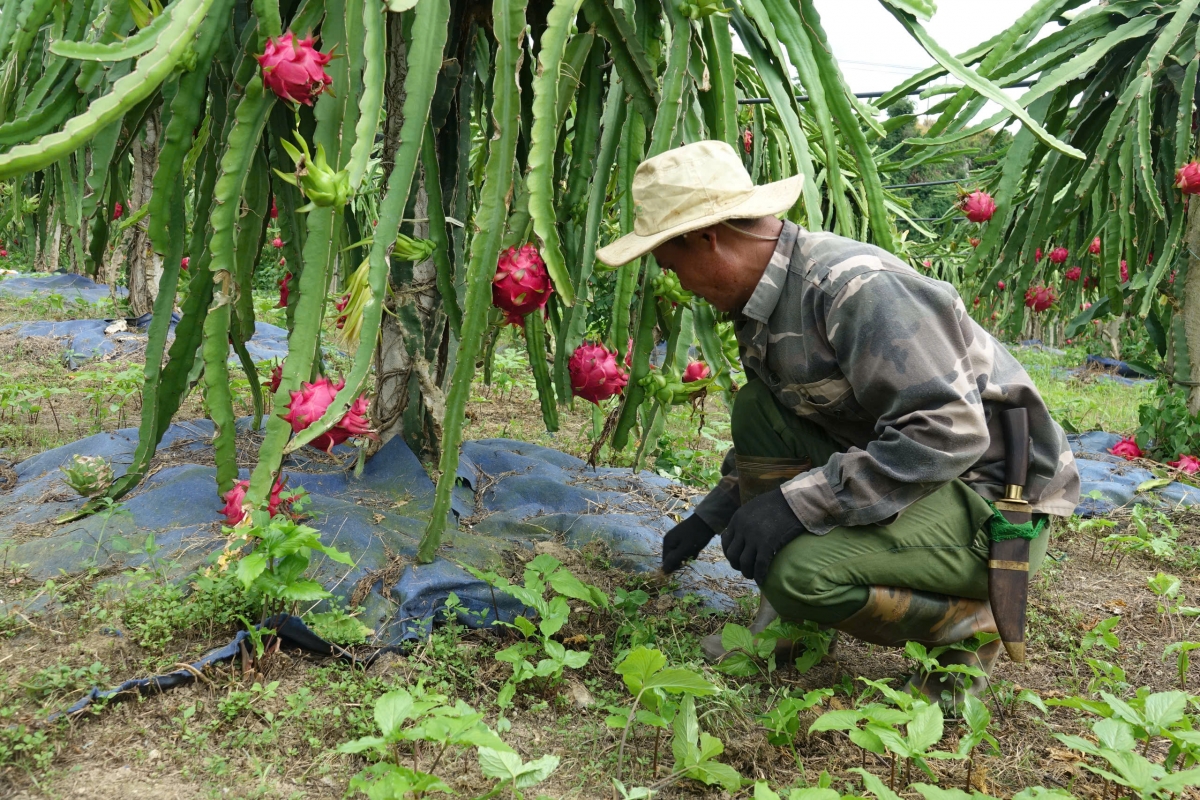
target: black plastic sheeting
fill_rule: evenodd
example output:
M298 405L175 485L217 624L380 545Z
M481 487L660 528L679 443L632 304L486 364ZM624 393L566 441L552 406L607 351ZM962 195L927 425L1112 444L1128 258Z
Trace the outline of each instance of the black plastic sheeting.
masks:
M232 660L242 654L243 643L249 649L250 633L244 630L238 632L229 643L208 653L198 660L190 664L190 668L144 678L130 679L115 687L105 690L95 687L65 710L51 713L45 721L51 723L64 716L75 716L98 701L128 699L136 695L148 695L164 692L192 682L210 666ZM334 656L365 668L380 654L397 648L377 648L366 658L358 658L347 651L328 642L315 634L298 617L281 615L267 620L260 628L272 630L283 646L323 656Z

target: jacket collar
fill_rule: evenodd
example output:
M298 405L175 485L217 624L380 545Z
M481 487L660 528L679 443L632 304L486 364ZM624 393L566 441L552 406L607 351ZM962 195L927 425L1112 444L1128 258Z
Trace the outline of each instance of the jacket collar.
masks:
M789 265L800 229L797 225L784 219L782 229L775 249L761 278L750 298L741 312L742 316L766 324L779 301L787 277Z

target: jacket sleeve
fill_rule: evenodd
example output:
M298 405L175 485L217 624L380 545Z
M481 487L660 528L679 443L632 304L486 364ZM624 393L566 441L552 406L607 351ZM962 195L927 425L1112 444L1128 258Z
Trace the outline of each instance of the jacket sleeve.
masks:
M974 375L968 354L975 343L965 305L949 286L917 276L883 270L861 273L825 301L825 333L841 371L853 392L848 413L860 413L853 400L875 424L875 439L862 448L834 454L824 466L797 477L784 486L784 496L808 531L821 535L836 526L855 526L888 521L914 502L967 471L983 455L990 441L978 382L988 377Z
M718 483L695 508L693 513L703 521L716 533L721 533L740 506L740 498L734 448L730 447L724 459L721 468L722 478Z

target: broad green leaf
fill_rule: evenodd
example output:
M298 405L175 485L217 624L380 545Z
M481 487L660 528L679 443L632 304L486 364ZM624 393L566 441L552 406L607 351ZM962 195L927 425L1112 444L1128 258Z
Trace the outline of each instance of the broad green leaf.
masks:
M717 762L703 762L687 769L685 776L709 785L719 785L728 792L733 793L740 788L742 781L741 775L731 766Z
M754 652L754 636L746 627L733 623L728 623L722 628L721 639L722 646L728 651L737 650L743 650L749 653Z
M833 730L849 730L855 728L864 715L860 712L855 710L832 710L826 712L816 719L809 729L809 733Z
M1140 493L1154 490L1168 485L1172 482L1171 479L1165 478L1157 478L1153 479L1147 480L1138 485L1136 491Z
M1136 743L1130 724L1119 719L1110 718L1100 720L1092 727L1101 746L1110 750L1132 749Z
M296 581L284 587L278 596L284 600L298 602L308 602L323 599L332 595L318 582L306 579Z
M880 800L902 800L899 796L885 785L880 778L864 769L860 768L853 768L849 771L859 774L862 777L865 789L876 796Z
M515 783L518 789L527 788L542 782L556 770L560 762L560 757L552 755L547 755L523 765L522 770Z
M515 753L494 750L486 747L480 747L477 752L481 771L485 776L504 781L516 781L523 773L523 763L519 755Z
M614 667L616 672L624 677L627 687L636 694L653 674L665 667L667 660L665 655L661 651L643 646L639 646L628 653L624 659Z
M381 696L376 702L374 709L374 718L377 725L385 737L392 737L403 723L410 717L413 709L413 696L407 691L402 689L389 692Z
M907 737L910 746L915 753L923 753L943 738L944 718L942 710L938 704L930 704L916 710L907 727Z
M643 685L647 688L657 688L671 693L698 696L705 696L717 693L718 688L696 673L686 669L678 668L669 668L662 670L654 675Z
M237 576L244 586L248 587L264 572L266 565L266 559L263 553L257 550L241 558L238 563Z
M342 744L337 747L337 751L342 753L353 754L359 753L369 749L383 750L386 745L386 739L374 736L369 736L353 740Z

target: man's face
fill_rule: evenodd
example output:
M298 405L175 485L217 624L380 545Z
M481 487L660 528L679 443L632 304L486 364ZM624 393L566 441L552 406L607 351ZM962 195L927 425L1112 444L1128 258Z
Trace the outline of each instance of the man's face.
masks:
M729 312L740 310L748 298L736 277L734 268L730 261L728 248L720 246L718 237L708 228L666 241L652 252L660 267L675 273L684 289L702 297L720 311Z

